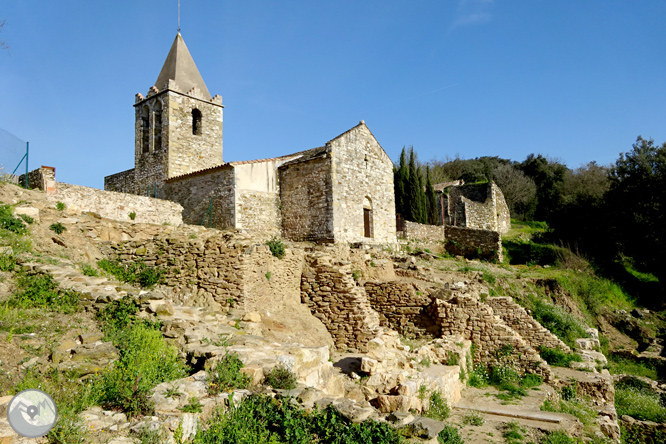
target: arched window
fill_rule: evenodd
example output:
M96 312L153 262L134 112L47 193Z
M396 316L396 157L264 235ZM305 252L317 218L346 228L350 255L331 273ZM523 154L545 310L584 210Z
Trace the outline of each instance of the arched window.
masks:
M195 135L201 135L202 131L202 115L201 111L196 108L192 110L192 134Z
M366 196L363 202L363 210L364 232L364 237L369 238L374 237L373 232L374 232L373 227L373 217L372 202L370 198Z
M149 109L147 105L142 108L141 115L142 137L142 153L149 153L149 140L150 136L149 121Z
M154 111L154 126L153 130L154 138L154 142L153 151L157 151L157 150L161 149L162 143L162 107L161 102L157 101Z

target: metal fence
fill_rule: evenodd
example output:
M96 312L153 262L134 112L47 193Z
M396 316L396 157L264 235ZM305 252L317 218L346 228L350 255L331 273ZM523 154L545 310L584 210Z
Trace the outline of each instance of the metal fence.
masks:
M28 188L28 179L29 143L17 137L4 129L0 128L0 175L6 180L13 182L18 183L18 178L15 173L19 171L19 167L24 166L25 170L25 182L24 186ZM13 170L9 174L9 168Z

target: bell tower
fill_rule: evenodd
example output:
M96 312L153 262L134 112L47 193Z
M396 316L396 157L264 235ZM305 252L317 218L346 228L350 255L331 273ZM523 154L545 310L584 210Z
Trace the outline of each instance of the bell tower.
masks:
M180 33L178 33L173 43L157 79L145 97L141 94L135 95L135 185L137 194L151 194L150 188L160 189L163 181L169 178L220 165L223 161L223 112L222 97L218 95L211 96L198 70Z

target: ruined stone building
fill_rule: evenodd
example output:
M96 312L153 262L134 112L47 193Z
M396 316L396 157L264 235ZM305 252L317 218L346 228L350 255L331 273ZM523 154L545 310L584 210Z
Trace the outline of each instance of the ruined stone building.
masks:
M440 222L444 225L494 231L505 234L510 228L510 213L501 189L493 182L474 184L465 184L461 181L456 181L432 185L436 193L440 218Z
M179 32L176 37L155 83L145 96L137 94L135 100L135 168L105 177L105 190L151 196L180 203L183 207L183 222L225 229L241 229L267 237L278 235L297 241L386 243L396 241L394 192L392 162L363 121L319 147L275 158L233 162L223 162L223 107L221 95L211 96Z

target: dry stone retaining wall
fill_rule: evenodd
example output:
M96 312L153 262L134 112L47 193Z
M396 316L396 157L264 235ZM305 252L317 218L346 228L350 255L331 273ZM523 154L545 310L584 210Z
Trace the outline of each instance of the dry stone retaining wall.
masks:
M436 337L440 337L440 328L427 308L431 303L430 296L418 293L412 284L398 281L367 281L364 285L367 296L373 309L379 313L380 322L382 326L395 330L406 336L423 335L427 334Z
M302 302L306 304L314 316L321 320L332 336L337 349L367 351L367 343L381 332L379 315L371 306L364 288L357 285L352 276L352 268L350 262L336 262L329 256L317 253L307 256L301 282L301 292Z
M446 226L446 251L452 254L468 257L475 257L502 262L503 258L502 249L501 236L499 232L495 231L484 230L452 226Z
M29 172L28 175L28 189L38 189L44 191L48 196L56 192L55 168L42 166L42 167ZM17 185L25 186L25 174L19 176Z
M509 365L514 367L523 372L535 373L541 375L546 381L550 381L553 375L549 366L525 340L495 315L491 307L470 296L458 295L446 300L436 298L431 308L433 314L441 325L441 335L460 335L474 343L478 348L475 357L475 362L482 362L490 366Z
M522 336L525 341L529 343L532 348L538 350L540 346L557 349L571 354L571 349L556 336L544 327L527 313L524 308L514 302L511 297L490 297L486 299L485 303L491 307L496 315L500 317L505 323Z
M278 194L274 192L248 191L241 190L236 194L237 220L237 228L246 230L255 234L255 237L266 240L274 236L281 237L282 226L280 207L280 200Z

